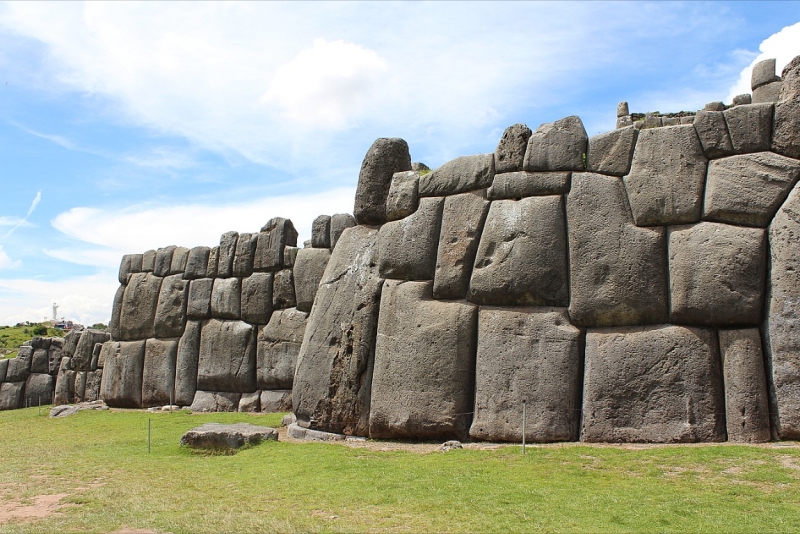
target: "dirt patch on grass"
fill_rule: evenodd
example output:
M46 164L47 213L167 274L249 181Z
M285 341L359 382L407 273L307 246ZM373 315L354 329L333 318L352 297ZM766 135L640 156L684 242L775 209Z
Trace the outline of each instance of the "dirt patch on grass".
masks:
M6 523L12 521L29 521L46 518L57 511L62 507L61 500L69 495L64 493L59 494L41 495L34 497L30 504L17 500L5 500L0 503L0 524Z

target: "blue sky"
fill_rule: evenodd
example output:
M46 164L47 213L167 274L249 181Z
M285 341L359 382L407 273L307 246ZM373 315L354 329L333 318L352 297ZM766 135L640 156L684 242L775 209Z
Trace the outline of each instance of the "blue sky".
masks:
M505 127L521 121L532 127L577 113L591 136L614 128L616 103L627 99L633 112L692 110L749 90L749 68L760 59L777 57L779 69L800 51L800 2L581 2L428 2L52 3L0 3L0 184L0 325L50 317L52 302L60 303L59 315L86 324L109 321L120 255L168 245L215 245L223 231L255 232L272 216L291 217L304 240L316 215L351 211L361 159L374 138L396 136L408 140L413 159L435 167L457 156L493 151Z

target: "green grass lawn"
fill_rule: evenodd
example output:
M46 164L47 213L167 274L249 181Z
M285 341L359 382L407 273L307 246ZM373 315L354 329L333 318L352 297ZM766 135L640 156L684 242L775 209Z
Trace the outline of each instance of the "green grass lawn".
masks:
M34 325L29 326L0 326L0 349L11 349L12 353L0 354L0 359L4 358L11 358L16 357L17 349L21 346L23 342L30 340L37 335L33 333ZM40 336L43 337L64 337L64 331L52 328L47 328L47 333Z
M0 499L26 502L43 494L67 494L59 511L43 519L0 523L0 532L109 532L125 527L177 533L214 532L610 532L771 532L800 530L800 450L796 443L761 446L677 446L648 448L587 446L573 444L530 447L524 457L517 446L488 450L473 449L425 453L402 451L388 452L333 444L268 442L230 456L197 454L178 446L181 433L204 422L248 422L278 427L281 415L118 412L85 412L63 419L50 419L33 408L0 413ZM152 421L152 452L147 451L147 419Z

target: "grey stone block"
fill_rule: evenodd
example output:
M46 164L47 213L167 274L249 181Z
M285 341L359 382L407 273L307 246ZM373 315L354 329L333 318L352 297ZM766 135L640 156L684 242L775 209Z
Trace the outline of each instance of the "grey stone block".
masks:
M285 269L274 273L273 279L272 300L273 309L282 309L291 308L296 306L296 298L295 294L293 273L291 269Z
M577 441L579 428L583 361L583 332L571 324L565 308L532 308L504 309L483 307L479 312L476 368L475 413L470 432L470 438L487 441L522 441L522 404L526 404L527 415L526 440L532 442Z
M492 185L487 191L487 196L490 200L509 199L518 199L531 196L553 195L569 192L571 172L539 172L535 173L523 171L495 175Z
M239 321L222 321L211 319L203 325L201 333L198 369L197 387L202 390L210 391L251 392L255 390L256 332L252 325Z
M109 407L134 408L141 408L142 383L144 364L145 340L141 341L123 342L119 343L119 353L109 354L106 360L100 390L100 395Z
M698 111L696 115L693 123L703 148L704 155L710 159L724 157L733 153L733 147L725 119L723 111Z
M566 202L567 224L569 241L570 293L571 297L569 314L575 324L586 326L630 325L666 322L668 314L667 271L665 233L662 228L639 228L634 226L623 184L620 178L588 173L574 173L572 179L572 188Z
M752 103L752 95L748 93L738 95L733 98L732 103L733 106L748 105Z
M34 350L31 362L31 373L49 373L49 357L47 349L37 349Z
M9 360L7 359L0 359L0 383L4 382L6 377L8 366Z
M589 138L586 157L587 171L592 172L620 176L626 175L630 172L634 150L638 136L639 131L631 127L621 128Z
M72 403L75 399L75 384L76 372L69 369L69 358L63 357L56 380L54 405L62 405Z
M27 404L31 406L47 405L53 403L54 397L54 393L55 383L52 375L44 373L32 373L26 380L24 392L24 398Z
M100 400L100 389L102 377L103 369L96 369L98 370L87 372L86 375L84 393L84 402L91 402Z
M260 411L260 399L261 391L254 391L256 392L242 394L238 406L238 412L254 413ZM275 440L277 440L277 431L275 434Z
M64 357L71 358L74 354L83 331L82 327L77 328L73 327L65 336L63 339L63 347L62 351ZM159 283L160 285L160 278Z
M769 150L772 136L774 107L772 104L751 104L749 105L739 105L725 111L724 115L728 128L734 153L739 154Z
M331 217L331 248L335 247L336 244L344 231L349 228L357 225L355 219L352 215L344 213L346 214L336 214Z
M211 309L212 317L222 319L239 319L241 316L241 281L237 278L231 278L221 279L219 278L214 280L211 297Z
M621 117L627 116L630 114L629 111L629 107L628 102L624 101L623 101L618 104L617 109L616 115L618 118Z
M181 274L185 272L186 267L190 250L185 247L178 246L174 249L170 266L170 275Z
M393 174L387 198L386 213L387 221L393 221L401 219L415 212L419 203L419 173L412 171L406 171Z
M6 372L6 376L5 380L8 382L24 382L30 373L32 360L32 356L33 352L31 348L25 350L21 347L16 358L9 359L8 367Z
M252 274L254 266L254 256L257 242L258 234L245 233L241 233L238 238L232 271L234 277L245 277Z
M180 406L187 406L192 404L197 387L197 377L202 323L198 321L188 321L183 335L180 339L177 346L174 399L173 403Z
M769 405L760 332L758 328L740 330L719 330L719 339L723 370L725 392L727 435L729 441L742 442L768 442L771 436L769 422Z
M708 103L704 106L702 111L706 111L719 112L723 111L727 108L724 103L720 101L716 101Z
M567 306L569 302L569 290L566 229L563 201L561 196L528 197L519 201L505 200L492 202L480 240L472 274L467 299L472 302L487 305Z
M154 250L149 250L144 252L142 256L142 272L153 272L155 263L156 251Z
M236 412L241 397L241 393L233 392L219 392L197 391L193 400L189 408L191 412Z
M330 249L330 229L331 217L327 215L319 215L312 223L312 247Z
M205 278L207 276L209 260L211 250L209 247L199 246L191 249L188 256L186 267L184 274L184 278L188 280L192 280Z
M137 273L132 275L124 291L120 317L120 340L128 340L145 339L154 336L153 329L162 280L163 279L148 273ZM70 356L69 351L65 350L65 355Z
M386 201L393 173L411 170L411 160L408 144L403 139L395 138L379 138L372 145L367 152L362 163L355 197L354 214L356 220L359 224L378 225L386 223Z
M782 89L782 81L776 81L762 86L754 90L752 100L754 104L761 103L767 103L776 102L779 100Z
M776 60L774 59L769 59L763 60L753 66L751 77L751 89L754 90L757 88L781 79L776 76Z
M285 265L284 252L286 246L297 246L298 233L290 220L278 216L269 220L258 235L254 263L254 271L274 271L282 269Z
M688 224L700 221L703 189L706 173L707 162L694 126L680 125L641 131L637 142L630 174L623 177L635 223L639 226Z
M272 440L277 442L278 434L274 428L259 426L243 423L229 424L225 425L217 423L207 423L185 433L181 438L180 445L196 449L208 449L215 450L238 449L246 445L256 445L264 441Z
M670 318L673 323L714 326L756 325L760 322L763 308L766 261L766 239L765 230L758 228L748 228L717 223L704 222L696 225L669 229Z
M252 273L252 275L242 280L241 303L241 319L252 324L266 324L271 316L273 307L273 273Z
M159 406L174 404L174 395L178 340L146 339L142 385L142 407Z
M761 152L752 154L734 156L710 162L706 186L703 218L706 220L751 226L766 227L800 177L800 163L796 160L768 152Z
M692 116L685 116L680 118L680 124L692 124L694 123L695 115L690 115Z
M290 246L285 246L284 249L284 266L287 268L293 268L295 264L298 252L300 250L298 247Z
M712 442L725 440L725 414L721 364L715 330L668 325L614 329L589 330L586 337L586 366L584 378L583 418L581 440L589 442Z
M211 297L213 289L214 280L210 278L203 278L189 282L189 287L186 314L189 319L203 319L211 317Z
M260 395L260 408L262 412L267 413L290 412L292 409L292 390L263 390Z
M616 128L620 128L633 127L638 130L639 128L634 125L633 119L629 116L618 117L616 123Z
M218 276L218 266L219 246L215 246L210 249L206 276L209 278L214 278Z
M10 410L22 408L23 406L25 383L24 381L19 381L17 382L6 382L0 385L0 410Z
M662 117L656 113L646 113L644 121L640 129L646 129L659 128L663 126L663 117Z
M417 211L403 220L388 222L380 228L378 236L378 251L379 269L381 277L408 280L433 280L436 261L436 253L438 245L444 200L439 197L421 198Z
M505 130L495 151L495 172L499 174L513 172L522 170L523 164L528 142L532 134L531 128L524 124L514 124Z
M428 174L419 177L419 196L424 197L446 196L486 188L491 185L495 173L494 154L481 154L469 156L463 156L450 161Z
M104 368L106 360L119 352L120 343L116 341L108 341L103 343L98 358L98 362L97 364L98 368Z
M307 323L307 314L293 308L274 312L269 322L258 334L257 357L257 387L263 389L291 389L293 383L296 366Z
M124 299L125 285L120 285L116 291L112 307L112 312L108 327L108 331L113 339L120 339L121 337L120 323L123 303Z
M475 346L477 319L477 307L465 303L432 301L432 282L404 282L388 280L383 286L376 344L369 422L369 435L374 438L467 439L472 417L475 374Z
M682 124L680 118L676 117L662 117L662 125L665 126L670 126Z
M222 234L217 255L217 276L221 278L227 278L233 276L233 264L239 236L238 232L233 231Z
M156 337L163 338L178 337L182 335L186 320L186 315L188 291L190 283L183 279L183 274L179 273L164 278L161 285L154 323L154 333Z
M105 342L110 339L110 335L105 331L94 329L87 329L82 332L71 360L71 369L78 371L87 371L91 370L91 364L96 344Z
M164 277L170 274L172 259L176 246L172 245L167 247L159 248L156 253L153 270L153 275L160 277Z
M523 170L530 171L583 171L585 154L587 149L588 137L580 118L576 116L571 116L554 122L541 125L531 136L529 140L524 161Z
M784 68L780 78L775 80L782 79L781 91L779 96L779 100L784 101L797 101L800 96L800 56L795 56Z
M125 285L130 274L136 273L142 271L142 254L129 254L123 256L120 266L118 277L120 284Z
M800 99L788 101L780 101L775 104L772 141L771 150L779 154L796 159L800 159Z
M481 235L490 203L486 200L483 190L451 196L445 199L436 261L433 290L433 296L437 299L462 299L466 297Z
M331 252L326 249L319 249L309 248L299 250L293 272L294 284L297 309L306 312L310 312L320 283L331 256Z

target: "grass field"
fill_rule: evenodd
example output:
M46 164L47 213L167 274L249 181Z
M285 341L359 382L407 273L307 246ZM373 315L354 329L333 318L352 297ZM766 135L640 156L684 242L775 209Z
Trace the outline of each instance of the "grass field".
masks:
M50 419L36 408L0 413L0 532L108 532L128 528L177 533L214 532L645 532L784 532L800 530L800 448L795 444L634 447L588 446L573 444L530 447L524 457L518 446L420 453L418 449L385 452L372 442L356 448L339 444L268 442L232 455L202 455L179 447L181 433L202 423L243 421L277 427L281 415L150 413L133 411L85 412L63 419ZM13 509L45 502L48 494L63 507L38 519L13 517ZM152 423L152 450L147 453L147 418Z
M36 325L29 326L0 326L0 349L8 349L12 351L4 354L0 352L0 359L4 358L12 358L16 356L18 348L25 342L35 337L33 330ZM64 337L64 331L52 328L47 328L47 334L41 337Z

